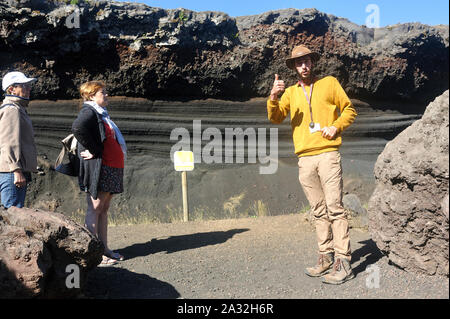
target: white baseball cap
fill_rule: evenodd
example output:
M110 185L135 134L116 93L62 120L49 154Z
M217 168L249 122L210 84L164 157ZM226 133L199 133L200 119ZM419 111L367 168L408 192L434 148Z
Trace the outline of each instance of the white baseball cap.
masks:
M23 84L35 82L38 80L35 78L29 78L25 76L22 72L18 72L14 71L16 72L10 72L6 74L3 78L2 83L2 87L3 91L6 91L8 87L14 84Z

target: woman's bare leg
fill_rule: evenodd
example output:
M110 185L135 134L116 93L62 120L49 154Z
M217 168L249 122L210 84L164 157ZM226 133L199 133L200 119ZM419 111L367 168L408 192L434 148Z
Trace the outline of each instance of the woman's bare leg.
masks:
M94 200L89 193L86 194L87 206L87 210L85 220L85 225L88 229L94 236L98 237L98 228L99 206L99 200Z
M87 211L85 222L87 227L89 231L100 239L104 245L105 253L109 253L110 251L107 244L107 234L108 218L107 214L112 196L109 192L98 192L98 199L94 199L87 193L87 202L88 206Z
M98 231L99 239L103 242L105 249L105 254L110 255L111 255L111 252L108 246L107 242L108 216L108 212L110 205L111 200L113 196L111 193L103 193L105 197L102 197L102 201L101 212L99 216L98 225Z

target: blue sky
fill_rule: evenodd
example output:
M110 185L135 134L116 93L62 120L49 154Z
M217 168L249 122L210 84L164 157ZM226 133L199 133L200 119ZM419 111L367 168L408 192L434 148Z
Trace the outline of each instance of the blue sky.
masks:
M312 0L308 1L302 0L225 0L221 1L205 0L191 0L187 1L175 0L129 0L127 1L119 0L123 2L135 2L144 3L150 6L168 9L183 8L195 11L219 11L224 12L233 17L237 16L258 14L269 11L286 8L293 8L300 9L313 7L324 13L332 14L336 16L346 18L355 23L361 25L366 24L367 17L375 11L366 12L366 7L370 4L376 4L379 9L379 24L381 27L398 23L415 22L419 22L430 25L443 24L449 24L449 5L448 0L362 0Z

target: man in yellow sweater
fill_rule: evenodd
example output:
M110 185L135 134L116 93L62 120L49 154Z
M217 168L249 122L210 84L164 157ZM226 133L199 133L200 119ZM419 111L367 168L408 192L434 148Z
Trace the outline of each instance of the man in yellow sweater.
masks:
M323 282L333 284L340 284L354 278L350 264L351 256L348 221L342 203L342 177L341 158L338 150L342 142L341 134L348 126L352 124L357 114L345 92L335 77L329 76L320 79L315 77L312 72L312 68L320 56L303 45L294 47L291 56L286 61L287 67L297 72L299 79L298 83L285 89L285 83L276 75L270 97L267 102L268 117L271 122L279 124L290 114L295 152L298 156L299 176L300 183L309 202L314 217L319 250L318 262L315 266L306 268L305 273L313 277L322 277ZM279 100L279 95L284 92Z

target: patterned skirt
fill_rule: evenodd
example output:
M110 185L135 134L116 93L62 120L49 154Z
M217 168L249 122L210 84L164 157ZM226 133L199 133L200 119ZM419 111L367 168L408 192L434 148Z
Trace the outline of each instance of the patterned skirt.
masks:
M101 168L98 186L98 191L108 192L112 194L117 194L123 192L123 175L124 169L122 168L115 168L103 165L102 164Z

